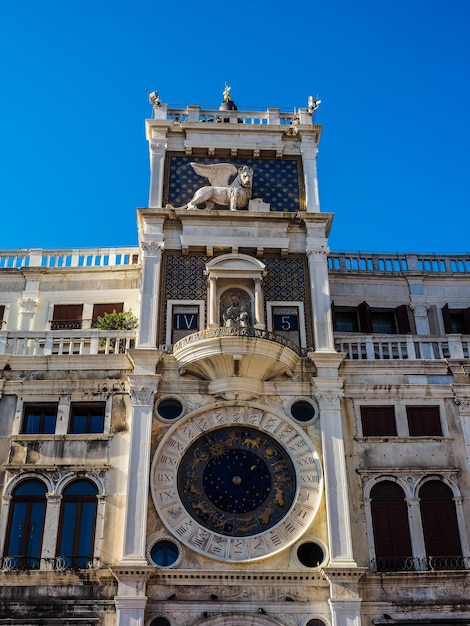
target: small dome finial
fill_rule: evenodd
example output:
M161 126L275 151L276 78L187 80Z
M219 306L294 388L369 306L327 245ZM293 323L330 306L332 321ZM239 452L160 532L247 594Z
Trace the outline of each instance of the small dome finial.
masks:
M233 101L230 96L230 92L231 88L225 81L225 85L223 93L223 101L218 109L224 111L237 110L237 107Z

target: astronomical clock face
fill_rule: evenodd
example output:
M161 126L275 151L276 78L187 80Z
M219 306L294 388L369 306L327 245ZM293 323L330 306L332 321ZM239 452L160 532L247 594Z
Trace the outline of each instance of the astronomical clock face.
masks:
M311 522L317 510L320 498L321 474L319 462L313 446L302 430L285 418L269 413L264 408L238 404L218 406L187 416L168 432L158 447L152 466L152 497L159 515L169 530L181 541L196 551L216 559L232 561L250 561L276 553L297 540Z

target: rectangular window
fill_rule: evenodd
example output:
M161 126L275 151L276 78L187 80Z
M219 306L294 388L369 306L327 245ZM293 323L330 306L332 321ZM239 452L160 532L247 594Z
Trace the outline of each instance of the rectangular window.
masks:
M95 402L97 403L72 403L69 427L69 434L98 434L104 432L105 406L105 403Z
M196 332L199 328L199 306L195 305L174 305L172 311L172 339L171 343L175 343L187 335Z
M124 308L124 303L107 303L95 304L93 305L92 322L92 328L95 328L97 323L98 317L102 317L106 314L112 313L114 312L118 313L122 313Z
M387 311L371 311L372 325L372 332L380 334L396 334L397 330L395 315L393 311Z
M359 324L357 311L354 309L349 310L345 309L336 309L334 312L334 330L337 332L359 332Z
M439 406L406 406L409 432L409 436L442 436L442 430Z
M5 309L5 305L0 305L0 329L2 329L4 321Z
M23 423L21 432L24 434L54 434L55 432L57 416L58 404L33 404L29 405L25 405L23 415Z
M306 347L306 340L304 318L304 308L302 302L274 301L267 303L268 325L268 330L287 339L297 346L304 348Z
M377 406L373 405L371 406L360 406L361 413L362 431L364 437L373 436L397 436L394 406Z
M81 329L82 327L83 304L54 304L53 317L51 323L51 330L70 329Z
M294 306L273 306L272 310L273 320L273 329L276 334L283 336L290 341L299 346L300 346L299 323L299 315L298 308Z

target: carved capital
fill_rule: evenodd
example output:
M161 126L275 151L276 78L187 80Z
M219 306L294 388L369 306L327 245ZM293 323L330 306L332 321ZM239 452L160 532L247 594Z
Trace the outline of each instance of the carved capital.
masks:
M317 390L315 391L315 395L319 403L320 409L328 408L333 409L339 409L340 404L340 400L344 397L343 391L339 390Z
M141 246L145 257L153 257L160 256L164 248L164 241L157 242L153 241L151 242L142 242Z
M34 314L37 306L38 305L38 301L37 299L29 298L26 298L19 300L20 312L24 314Z
M165 155L166 151L166 143L160 142L152 142L149 144L150 154L153 156L161 157Z
M329 255L330 253L330 248L325 244L323 244L318 247L309 247L306 249L306 253L308 257L317 255L318 256L323 258L324 257Z
M453 401L458 408L460 414L463 415L470 415L470 399L461 397L454 395Z
M133 406L151 406L153 398L156 392L156 387L142 386L137 386L135 387L131 386L130 391L131 399Z
M150 376L130 375L129 378L130 390L129 388L132 404L134 406L153 406L153 398L157 391L158 383L161 377L157 376Z
M423 303L414 303L410 304L410 309L414 312L417 317L426 317L428 311L430 307L427 305Z

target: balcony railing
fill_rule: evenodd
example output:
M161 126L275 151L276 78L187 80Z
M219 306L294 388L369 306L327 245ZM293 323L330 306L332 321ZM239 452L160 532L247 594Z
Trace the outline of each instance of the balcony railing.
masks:
M27 332L23 331L0 331L0 355L5 354L16 356L81 355L108 354L122 354L135 346L136 331L128 331L92 330L88 331L78 330L68 331L48 331L44 332L36 331Z
M428 556L423 558L415 557L379 557L370 561L370 570L373 572L385 572L428 571L445 571L466 570L470 569L470 557L449 555L451 556Z
M81 570L100 569L100 559L96 557L82 556L61 556L50 558L42 558L27 556L6 556L0 559L0 570L5 572L12 571L47 570L63 571L68 570L74 571Z
M139 248L134 247L128 248L107 248L60 250L51 250L33 249L8 251L0 250L0 268L9 268L38 267L44 268L99 267L108 267L138 265L140 261Z
M258 329L250 327L218 327L220 328L208 329L188 335L174 344L174 351L178 351L185 346L191 343L195 343L205 339L234 336L239 337L248 337L264 339L270 341L275 342L281 345L289 348L300 355L306 355L306 350L302 349L296 344L284 337L273 332L262 329Z
M378 254L355 252L332 252L328 258L328 266L330 270L339 272L346 271L378 273L387 273L416 272L439 274L460 274L470 273L470 255L466 254L456 255L429 255L412 253L404 254Z
M336 351L345 353L348 360L417 360L459 358L470 358L470 337L459 335L448 335L443 337L406 335L380 335L376 334L366 335L355 333L335 333L334 337Z

